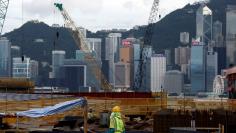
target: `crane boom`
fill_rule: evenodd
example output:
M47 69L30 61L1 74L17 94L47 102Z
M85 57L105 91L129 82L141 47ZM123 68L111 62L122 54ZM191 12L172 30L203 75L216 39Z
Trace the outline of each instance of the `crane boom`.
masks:
M0 36L2 34L2 30L4 25L5 20L8 7L9 3L9 0L0 0Z
M154 25L155 22L157 21L159 13L159 0L154 0L150 14L149 18L148 23L147 29L146 29L143 41L140 45L140 58L138 68L137 75L136 73L135 80L134 88L137 92L138 91L143 87L145 86L143 85L147 83L144 82L144 79L146 71L146 64L147 58L149 54L149 48L152 44L152 40Z
M71 18L66 10L64 9L62 4L58 3L54 3L54 5L58 8L62 15L65 23L65 26L68 28L72 35L78 48L83 51L85 52L89 52L90 51L89 46L85 37L81 30L79 29ZM93 73L97 81L101 81L101 88L105 91L111 91L112 89L112 87L108 82L103 74L99 65L97 61L93 56L92 54L88 54L87 56L86 54L85 60L89 66L90 71Z

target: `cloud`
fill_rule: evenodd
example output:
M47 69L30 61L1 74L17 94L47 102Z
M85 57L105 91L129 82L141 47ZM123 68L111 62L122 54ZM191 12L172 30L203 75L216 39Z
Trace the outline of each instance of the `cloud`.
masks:
M134 4L133 1L128 1L124 3L123 6L125 8L129 9L130 10L134 8Z
M17 0L11 0L9 5L7 17L4 29L4 32L8 32L15 28L17 28L25 22L29 20L35 19L39 19L39 21L44 21L50 25L55 22L59 22L59 24L63 24L62 18L59 12L56 12L53 3L56 2L63 3L68 12L75 22L79 25L94 31L102 29L121 28L131 28L136 25L143 25L147 23L153 0ZM189 2L193 3L198 0L160 0L160 12L163 16L176 9L181 8ZM60 21L55 21L54 18L55 17ZM22 8L22 1L23 1L23 11ZM23 21L21 20L23 15Z

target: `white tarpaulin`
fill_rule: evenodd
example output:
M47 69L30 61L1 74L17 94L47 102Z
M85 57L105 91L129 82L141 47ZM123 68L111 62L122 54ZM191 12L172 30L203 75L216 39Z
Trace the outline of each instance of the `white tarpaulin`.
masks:
M17 112L16 114L17 116L28 117L36 118L39 117L47 116L63 112L67 111L75 107L80 106L82 107L87 104L87 101L83 98L79 98L81 99L77 99L75 100L69 101L62 103L56 104L56 105L43 108L33 109L27 111Z

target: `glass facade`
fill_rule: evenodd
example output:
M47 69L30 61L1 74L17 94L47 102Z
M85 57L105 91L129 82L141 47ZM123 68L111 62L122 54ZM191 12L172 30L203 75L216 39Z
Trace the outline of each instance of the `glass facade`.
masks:
M197 38L200 38L202 42L206 43L205 44L205 45L209 45L208 44L212 39L212 11L206 6L200 6L198 10L197 9L196 18L196 31L197 29L196 34Z
M201 92L205 92L206 89L204 88L206 87L205 80L206 79L205 72L206 71L205 68L206 64L205 63L205 47L202 45L193 45L191 49L191 78L192 92L194 93Z
M30 58L25 58L23 62L22 63L22 59L20 58L13 58L13 72L12 74L13 78L31 78L31 74L30 63Z
M218 68L218 54L215 52L210 51L210 52L207 53L207 63L206 61L207 66L206 69L207 67L206 76L206 82L207 92L213 92L213 82L217 74Z
M6 39L8 38L1 38L0 41L0 77L11 77L11 45L9 41L9 40Z
M109 73L108 79L109 83L113 85L114 84L115 76L114 74L115 70L115 63L119 62L119 49L121 46L121 39L122 35L119 33L110 33L106 39L105 42L105 50L106 48L105 56L105 60L108 60L109 62L109 68L110 68L108 73Z
M236 6L229 6L227 7L226 18L226 45L227 61L227 66L229 66L231 64L235 64L236 60L236 24L235 26L236 22Z

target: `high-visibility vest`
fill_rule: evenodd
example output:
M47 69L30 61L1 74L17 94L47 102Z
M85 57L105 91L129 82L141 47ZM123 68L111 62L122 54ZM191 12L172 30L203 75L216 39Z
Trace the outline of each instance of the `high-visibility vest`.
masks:
M118 117L114 117L115 123L115 133L120 133L124 132L124 124L122 119Z

